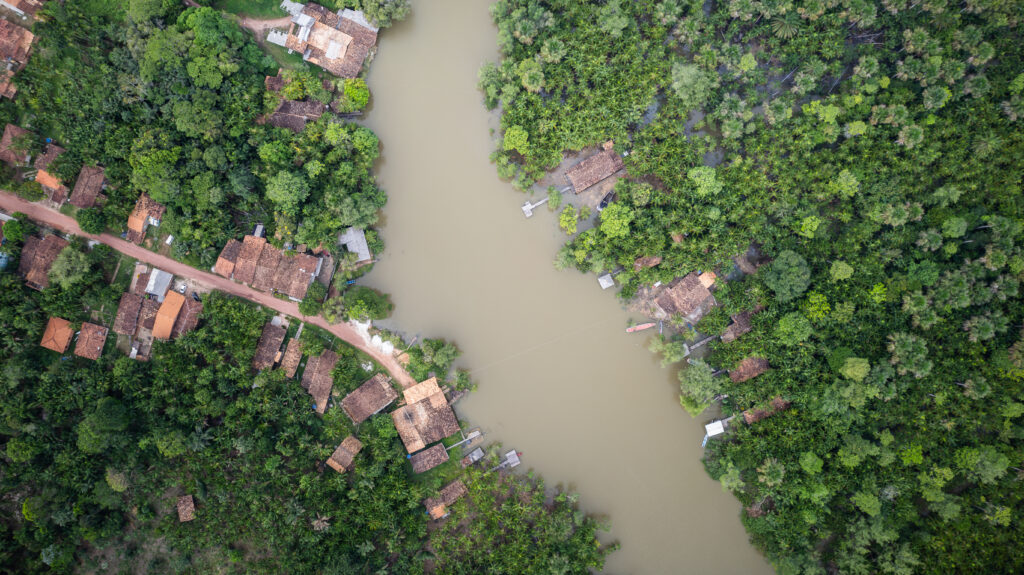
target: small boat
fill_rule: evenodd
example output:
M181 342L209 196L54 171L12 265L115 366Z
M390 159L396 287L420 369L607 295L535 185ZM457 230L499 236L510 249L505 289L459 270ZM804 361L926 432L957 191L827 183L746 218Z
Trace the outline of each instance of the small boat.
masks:
M633 333L645 330L653 327L657 324L650 322L648 323L640 324L632 326L626 329L626 333Z

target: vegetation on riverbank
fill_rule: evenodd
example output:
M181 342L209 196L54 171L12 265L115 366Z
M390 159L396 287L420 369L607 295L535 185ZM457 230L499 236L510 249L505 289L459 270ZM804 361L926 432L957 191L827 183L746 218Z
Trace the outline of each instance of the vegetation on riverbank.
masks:
M725 414L767 406L776 397L792 403L789 409L746 426L735 420L727 437L709 442L705 466L745 504L744 521L755 543L782 573L868 573L1021 571L1024 446L1024 308L1021 304L1024 146L1019 120L1024 113L1024 54L1018 38L1024 7L1015 3L729 1L709 4L663 0L580 2L571 1L501 0L492 7L504 60L481 69L480 84L487 106L501 105L504 136L495 157L499 173L525 189L560 162L562 152L614 139L629 172L616 186L616 210L604 210L597 226L578 234L562 251L557 262L597 273L621 268L622 297L700 269L735 278L732 260L754 243L770 261L755 274L719 284L714 294L721 307L697 326L702 333L722 333L730 315L765 306L752 320L753 330L732 343L713 343L707 363L727 371L749 356L768 359L770 371L740 384L701 366L681 373L683 404L697 412L722 393ZM657 343L671 361L682 359L679 341ZM633 268L643 258L661 257L659 266ZM703 166L719 154L722 164Z

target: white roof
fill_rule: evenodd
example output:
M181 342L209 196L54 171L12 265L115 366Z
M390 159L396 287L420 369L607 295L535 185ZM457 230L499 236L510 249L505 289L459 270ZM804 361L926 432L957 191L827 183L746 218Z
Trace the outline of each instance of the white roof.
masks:
M165 295L173 278L172 274L155 268L150 275L146 288L146 293L156 296L157 300L162 302Z
M358 228L350 227L345 230L345 232L339 235L338 243L346 248L347 251L356 253L358 258L358 262L368 261L373 258L368 246L364 231Z
M283 0L280 5L281 8L294 17L298 16L301 12L304 6L304 4L287 0Z
M611 274L605 274L598 277L598 282L602 289L607 289L614 286L614 280Z
M325 56L329 59L334 59L338 58L341 53L343 45L334 40L331 40L328 45Z
M268 31L266 39L269 43L281 46L285 46L287 38L287 33L283 31L276 29L272 29Z
M714 436L719 435L725 432L724 421L718 420L705 425L706 435L710 436Z

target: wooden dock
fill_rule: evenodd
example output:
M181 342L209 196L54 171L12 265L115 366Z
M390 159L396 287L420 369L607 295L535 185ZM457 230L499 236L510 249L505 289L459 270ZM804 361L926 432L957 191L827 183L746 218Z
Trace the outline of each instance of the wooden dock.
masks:
M532 204L528 201L525 202L521 208L526 218L532 217L533 213L533 209L537 208L548 201L546 197Z

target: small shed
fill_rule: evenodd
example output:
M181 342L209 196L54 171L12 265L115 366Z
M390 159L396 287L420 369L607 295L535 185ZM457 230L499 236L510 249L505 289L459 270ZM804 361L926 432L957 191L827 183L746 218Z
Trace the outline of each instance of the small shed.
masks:
M734 341L743 335L751 331L752 327L751 318L757 311L745 311L731 316L732 322L721 335L721 342L728 343Z
M61 354L65 353L74 334L74 330L71 327L70 322L64 319L55 317L49 319L47 326L40 342L41 346Z
M409 456L414 473L422 473L440 465L448 461L449 457L447 450L443 444L438 443L432 447L421 451L413 455Z
M602 146L602 150L596 154L581 161L566 172L566 176L575 193L579 194L623 169L624 165L621 157L614 151L614 141L607 141Z
M603 290L613 287L615 284L613 276L609 272L598 277L598 281L601 288Z
M459 499L469 492L465 485L461 480L455 480L441 489L437 497L432 497L424 500L424 504L431 519L436 520L442 519L448 515L447 508L453 504Z
M725 420L717 420L705 425L705 432L708 437L714 437L723 434L725 431Z
M176 504L179 522L186 522L194 520L195 506L193 496L189 494L190 495L184 495L179 497Z
M333 380L331 373L339 358L337 354L327 349L321 355L308 360L302 379L302 385L313 398L316 412L321 414L325 413L333 386Z
M298 337L293 337L288 343L286 350L280 364L281 369L284 370L285 374L288 378L294 378L298 367L302 357L302 345Z
M354 459L361 449L363 445L358 439L349 434L336 449L327 461L327 464L338 472L343 473L353 468Z
M481 460L485 456L485 452L481 447L477 447L468 454L462 458L461 463L462 467L465 468Z
M749 357L742 360L735 369L729 371L729 378L735 383L740 383L761 375L769 369L769 363L766 359L754 357Z
M339 235L338 243L348 251L357 254L357 263L372 262L372 256L363 230L359 228L349 227L343 233Z
M286 335L286 329L268 322L265 326L260 337L252 363L253 368L258 371L272 367Z

